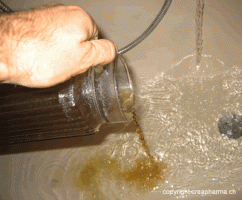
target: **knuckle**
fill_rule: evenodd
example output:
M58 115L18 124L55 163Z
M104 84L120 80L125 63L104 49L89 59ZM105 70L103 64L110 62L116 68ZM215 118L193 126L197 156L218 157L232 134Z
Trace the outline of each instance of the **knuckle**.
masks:
M76 5L69 5L65 7L67 7L67 8L73 11L76 11L81 12L79 11L83 12L85 10L81 7Z
M71 9L73 11L77 11L74 13L76 17L80 19L81 18L79 17L84 18L85 22L88 23L93 23L93 21L91 17L82 7L75 5L70 5L72 6L68 6L70 10Z

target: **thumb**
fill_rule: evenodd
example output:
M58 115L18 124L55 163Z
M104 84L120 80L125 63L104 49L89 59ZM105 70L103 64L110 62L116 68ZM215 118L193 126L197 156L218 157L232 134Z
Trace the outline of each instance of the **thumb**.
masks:
M84 48L84 49L88 49L84 59L85 60L87 65L89 65L88 67L97 65L99 64L104 65L109 63L114 60L114 59L116 55L116 50L115 46L111 41L103 39L98 39L100 40L94 40L83 42L82 44Z

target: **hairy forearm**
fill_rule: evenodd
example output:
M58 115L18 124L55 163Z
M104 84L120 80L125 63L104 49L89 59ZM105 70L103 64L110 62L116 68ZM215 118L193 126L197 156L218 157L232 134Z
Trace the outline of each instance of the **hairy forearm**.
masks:
M1 34L0 41L0 81L8 83L13 79L18 80L16 79L21 79L24 74L21 74L20 70L18 69L22 67L18 65L20 60L22 64L30 62L29 56L22 56L23 52L21 46L22 43L26 43L26 41L31 42L32 38L37 38L41 41L46 41L50 36L50 30L46 31L44 30L45 34L41 34L45 28L44 23L40 23L41 19L40 15L38 19L38 12L34 12L33 10L30 12L17 12L10 14L0 14L0 36ZM34 47L34 44L30 46Z
M21 13L14 13L12 14L1 14L0 17L0 36L1 34L0 43L0 80L3 82L10 82L13 77L17 74L17 68L15 62L14 64L15 51L19 43L25 34L29 23L26 23L29 21L26 15L25 15Z
M1 14L0 17L0 36L1 34L0 41L0 80L1 82L10 79L9 75L9 71L12 65L11 59L12 51L13 46L10 44L14 42L10 40L10 38L12 34L11 32L12 32L11 27L9 27L10 23L9 22L11 17L5 14Z

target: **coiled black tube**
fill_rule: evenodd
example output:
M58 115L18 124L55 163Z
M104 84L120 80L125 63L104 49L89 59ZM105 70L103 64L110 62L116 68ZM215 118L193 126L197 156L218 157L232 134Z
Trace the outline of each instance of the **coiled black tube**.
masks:
M165 0L165 1L161 9L152 23L138 38L123 48L119 50L118 49L118 54L123 54L130 50L136 46L140 43L154 30L165 15L167 11L171 4L172 0Z
M7 5L0 0L0 9L4 12L9 13L13 12Z

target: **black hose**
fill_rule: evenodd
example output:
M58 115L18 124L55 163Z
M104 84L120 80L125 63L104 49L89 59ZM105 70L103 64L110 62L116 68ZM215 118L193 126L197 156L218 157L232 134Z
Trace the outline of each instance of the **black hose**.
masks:
M7 6L7 5L0 0L0 8L3 12L8 13L14 12Z
M118 54L123 54L127 52L136 46L144 40L157 26L163 18L165 15L171 4L172 0L165 0L165 1L161 9L154 20L148 28L135 40L123 48L119 50L118 49ZM4 12L9 13L13 12L11 9L0 0L0 9Z
M136 46L140 43L154 30L165 15L167 11L171 4L172 0L165 0L165 1L161 9L152 23L138 38L123 48L119 50L118 49L118 54L123 54L130 50Z

